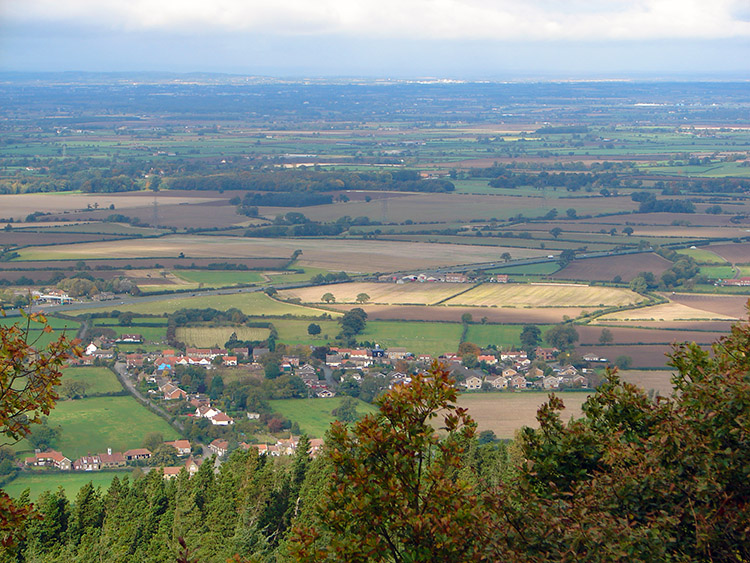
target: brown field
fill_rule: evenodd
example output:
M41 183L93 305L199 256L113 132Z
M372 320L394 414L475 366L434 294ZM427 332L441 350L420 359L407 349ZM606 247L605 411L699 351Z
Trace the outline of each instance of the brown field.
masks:
M659 330L656 326L654 329L625 327L611 327L607 325L614 338L613 344L659 344L688 341L703 344L711 344L727 333L725 332L707 332L691 330ZM580 345L597 345L603 326L576 326L580 339Z
M622 356L630 356L632 359L632 367L637 368L662 368L666 367L667 358L666 354L672 350L671 345L661 344L655 345L643 345L581 346L576 349L581 355L592 353L605 358L610 362L614 362L617 357Z
M730 222L732 216L727 214L719 215L703 214L699 213L691 214L667 213L634 213L627 216L625 220L632 225L635 231L633 237L637 236L639 226L646 225L652 225L671 226L674 221L689 221L691 225L706 227L732 227L737 228L737 225ZM605 217L588 218L587 221L593 224L605 224L618 225L623 223L613 222L613 217ZM750 224L750 220L741 224L743 225Z
M610 211L633 210L638 206L628 198L615 201L615 198L573 198L563 199L547 194L547 198L497 195L446 194L397 194L398 199L387 207L387 222L403 222L410 219L416 222L437 221L443 222L466 221L477 219L506 218L521 212L527 216L537 216L553 208L564 209L568 207L575 207L580 215ZM319 221L333 221L344 215L353 217L364 216L381 221L383 207L381 202L350 201L328 205L305 207L303 213L309 218ZM263 216L271 218L287 212L292 208L262 207L260 211Z
M734 318L747 318L746 306L748 299L748 295L718 295L696 294L684 294L679 293L675 294L665 295L670 301L688 306L695 309L728 316Z
M586 312L593 310L580 307L571 307L555 308L551 307L537 308L510 308L441 306L391 306L364 304L366 305L333 305L329 308L341 311L349 310L354 306L363 308L367 313L370 320L414 320L448 322L460 322L463 314L470 313L476 322L485 316L492 323L515 324L554 324L562 322L566 318L575 318Z
M624 370L618 372L623 381L632 383L642 388L647 392L651 390L662 396L667 397L672 394L673 388L670 379L672 375L672 371L640 370Z
M59 260L102 259L113 255L123 258L178 256L181 251L191 259L213 257L215 261L252 257L264 258L289 256L298 249L304 252L298 262L304 266L311 266L337 271L360 272L370 272L428 268L449 265L496 261L506 249L502 247L477 247L462 245L418 243L405 243L373 240L309 239L263 239L224 237L205 237L190 235L176 235L150 240L129 240L48 247L29 247L21 251L22 257L31 260ZM518 258L544 255L544 251L529 249L511 249Z
M305 303L320 303L322 295L329 292L333 294L337 303L355 303L357 295L364 292L370 296L369 302L375 304L405 304L428 305L439 302L470 288L473 284L435 283L411 283L405 284L383 283L347 283L318 287L311 287L288 290L279 293L283 298L298 297Z
M719 313L691 307L677 302L662 304L631 310L620 311L608 314L598 317L593 324L601 324L611 321L631 321L644 322L712 320L737 320L742 313L742 309L735 311L735 316L727 315Z
M119 213L139 207L152 208L154 197L153 192L136 192L138 193L86 194L77 193L73 194L3 194L3 216L12 217L17 221L23 220L30 213L38 211L53 213L64 216L69 219L73 219L70 215L77 212L84 212L89 211L87 206L97 204L105 218L109 213ZM160 203L165 200L174 206L182 203L206 203L217 200L216 194L209 192L193 193L183 192L170 192L166 191L158 193L158 199ZM227 199L232 196L221 195L221 199ZM111 205L116 206L114 211L108 209ZM79 219L76 213L75 219Z
M548 400L548 394L543 392L520 392L516 393L464 393L459 396L458 405L468 408L468 412L478 424L478 431L491 430L500 438L506 439L514 437L516 432L524 426L537 427L536 414L540 406ZM589 395L583 392L557 393L563 400L566 407L561 414L562 419L567 422L571 417L580 417L582 413L581 406Z
M22 246L39 244L42 240L45 244L71 244L87 242L110 240L116 238L122 238L122 235L104 234L83 234L46 232L42 233L36 232L15 232L11 231L0 234L0 241L3 246Z
M735 264L745 264L750 263L750 243L730 243L728 244L723 244L711 245L705 248L722 257L729 262Z
M615 321L598 324L599 328L606 326L610 328L619 326L632 328L636 325L641 325L647 328L651 326L658 329L669 329L691 331L703 331L719 333L728 333L732 326L737 321L726 320L728 321L662 321L649 323L641 322ZM598 323L592 321L591 326L596 326Z
M120 258L114 257L110 259L85 259L86 265L91 268L96 277L108 278L113 276L107 273L115 270L98 270L97 267L115 268L124 268L128 265L132 268L161 268L190 267L194 264L198 268L206 268L209 264L224 261L220 258L194 258L189 256L185 258L158 257L154 258ZM68 259L66 260L28 260L0 263L0 274L20 268L31 270L45 270L52 268L68 272L77 267L77 259ZM229 261L234 264L243 264L252 270L270 270L282 268L289 261L289 256L284 257L250 258L233 258Z
M575 260L565 268L551 275L554 279L563 279L597 281L612 281L618 274L624 282L628 282L637 276L639 272L648 271L652 272L658 277L665 271L671 267L671 262L654 253L618 256Z
M524 226L524 230L533 232L540 231L549 237L549 230L557 226L564 230L560 238L577 238L572 234L598 234L601 229L608 231L613 227L617 229L617 236L627 241L637 243L640 237L700 238L716 238L745 236L747 234L744 227L730 226L703 226L695 225L690 227L667 225L633 225L631 221L618 216L618 220L612 220L616 217L608 217L610 223L595 222L598 218L574 221L565 221L559 220L534 223ZM626 226L626 220L628 225L633 226L634 232L629 238L621 233L622 229ZM617 240L614 236L611 240Z

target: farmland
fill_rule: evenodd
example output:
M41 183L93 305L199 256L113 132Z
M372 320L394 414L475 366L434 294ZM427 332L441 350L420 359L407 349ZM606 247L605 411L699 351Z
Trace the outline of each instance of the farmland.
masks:
M407 304L430 305L445 301L457 294L472 288L471 284L421 283L400 284L388 283L347 283L324 288L313 287L290 290L280 292L283 297L297 297L306 303L322 303L322 297L324 293L331 293L334 297L336 303L356 303L359 294L366 294L369 298L366 302L376 304Z
M68 367L64 369L62 381L70 380L86 384L86 395L100 395L105 394L118 393L123 390L121 385L112 371L105 367Z
M459 305L481 307L572 307L596 307L629 305L641 300L640 296L628 290L617 288L594 287L583 285L574 285L549 283L543 284L533 283L528 285L504 284L485 284L446 301L446 305L452 306Z
M60 437L55 447L71 459L75 459L83 455L104 452L109 448L119 451L140 447L144 437L150 432L161 432L166 439L174 439L179 436L165 421L149 411L130 396L115 396L89 398L59 402L49 416L49 425L61 428ZM16 451L21 455L28 455L30 448L25 440L15 446Z
M12 497L18 497L24 490L29 489L30 499L34 502L42 492L49 490L56 490L58 486L63 488L69 501L74 501L76 495L82 486L90 482L96 487L101 487L104 491L108 488L112 480L116 476L120 479L124 476L128 476L131 471L121 472L108 471L79 473L63 473L57 471L53 472L27 472L20 475L10 482L3 485L3 490Z
M299 424L302 431L313 437L322 438L328 430L330 425L336 418L330 412L340 405L342 398L337 397L328 399L306 399L280 400L270 401L270 405L274 411ZM361 401L357 405L357 412L360 416L375 412L374 407Z
M258 328L253 328L244 326L228 327L181 327L176 330L176 338L189 346L221 348L234 332L239 340L262 341L269 337L270 329Z

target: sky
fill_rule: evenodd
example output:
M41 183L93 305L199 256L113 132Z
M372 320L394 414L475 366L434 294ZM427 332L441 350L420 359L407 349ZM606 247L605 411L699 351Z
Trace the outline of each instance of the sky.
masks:
M214 72L285 77L361 77L406 78L429 77L479 80L623 78L750 78L750 0L156 0L0 0L0 71L187 72Z

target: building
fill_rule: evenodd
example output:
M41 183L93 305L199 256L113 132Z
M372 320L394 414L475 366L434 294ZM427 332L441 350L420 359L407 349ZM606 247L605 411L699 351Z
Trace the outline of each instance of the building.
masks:
M61 470L72 470L72 462L60 452L53 450L48 450L44 452L37 452L31 457L25 458L25 464L40 467L54 467Z
M177 455L180 456L190 455L191 451L191 446L189 441L185 439L180 439L182 440L168 441L164 443L173 447L177 450Z
M150 458L152 454L150 450L143 448L138 449L134 449L124 452L125 459L128 461L133 461L146 460Z
M228 452L229 444L227 440L219 439L218 438L209 443L209 449L218 456L221 457L226 456Z

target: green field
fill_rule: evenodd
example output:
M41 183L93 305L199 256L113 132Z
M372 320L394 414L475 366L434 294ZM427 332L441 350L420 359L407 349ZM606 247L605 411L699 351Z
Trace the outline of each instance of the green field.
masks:
M63 376L62 381L71 380L84 382L87 386L86 395L116 393L124 390L112 371L105 367L68 367L63 370Z
M199 295L187 297L178 297L152 302L147 302L129 305L119 305L115 308L121 311L131 311L137 313L149 313L156 314L171 313L184 308L213 308L219 310L227 310L231 308L238 308L244 313L251 316L280 316L289 315L293 317L316 317L328 313L335 317L341 315L340 313L277 301L260 292L240 293L229 295ZM103 307L95 309L87 309L86 313L106 312L115 307Z
M492 325L472 324L469 328L466 340L483 347L493 344L499 347L503 347L520 346L520 334L523 329L523 325ZM539 325L540 330L544 333L550 326Z
M717 279L729 279L734 278L735 274L734 269L730 266L701 266L700 269L701 274L703 274L714 280Z
M272 409L291 421L298 423L303 432L307 433L309 437L323 438L330 425L336 419L330 412L339 406L343 398L338 396L331 398L299 399L272 400L268 402ZM376 411L374 406L358 400L357 411L360 415L372 413Z
M264 281L263 276L256 272L232 270L174 270L176 276L186 281L204 285L208 287L216 287L258 283Z
M136 317L132 319L132 325L147 326L167 326L167 319L163 317ZM91 324L98 326L107 326L111 328L121 326L116 318L99 318L95 319L92 319Z
M307 331L309 325L311 321L307 320L279 319L274 319L272 322L278 333L278 341L291 345L315 345L320 346L326 343L325 335L332 339L340 332L341 326L335 321L329 321L315 320L313 322L321 327L321 333L316 336L309 335Z
M108 488L113 478L117 476L121 479L125 476L129 475L130 471L123 471L119 472L109 471L77 473L61 472L23 472L11 482L3 486L3 490L11 496L17 498L25 489L29 489L31 501L36 500L41 493L48 490L53 491L60 487L64 489L68 500L73 501L81 487L90 482L96 487L100 487L104 490Z
M494 274L521 275L548 275L557 272L559 269L559 264L555 261L551 260L548 262L516 266L511 266L503 268L499 268L488 272Z
M379 344L382 348L395 347L403 347L415 354L429 354L435 356L445 353L452 353L457 350L462 330L462 325L457 323L406 322L400 321L368 321L364 332L359 335L359 339L366 340Z
M698 264L726 264L726 260L707 249L701 248L692 248L688 249L681 249L676 252L692 257Z
M128 396L88 398L80 400L59 402L49 417L49 426L61 426L61 436L54 448L72 460L84 455L105 452L109 447L115 452L140 447L143 439L149 432L161 432L165 439L175 439L179 437L178 433L162 419L142 406L133 398ZM16 451L23 457L32 453L29 444L24 440L15 446Z
M143 337L144 341L160 341L166 339L166 326L161 327L145 326L140 326L136 325L125 327L117 325L113 325L104 327L114 331L119 336L126 334L139 334Z

